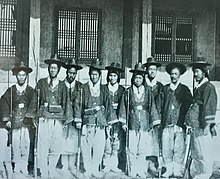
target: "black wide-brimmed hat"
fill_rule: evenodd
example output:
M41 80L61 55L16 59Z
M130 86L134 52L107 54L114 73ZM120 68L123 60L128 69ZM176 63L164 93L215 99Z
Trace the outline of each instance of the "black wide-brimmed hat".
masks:
M131 70L128 72L135 73L146 74L147 73L146 70L145 70L143 65L139 62L133 67L135 68Z
M87 65L91 68L98 69L98 70L102 70L103 69L102 65L102 61L101 63L100 59L94 59L91 64L92 65Z
M107 66L104 68L110 71L113 70L111 71L116 71L120 73L123 73L124 71L121 67L120 63L116 62L114 62L109 65L111 66Z
M148 57L147 59L147 63L142 64L147 68L152 65L155 65L157 67L161 67L162 65L162 64L156 61L154 57Z
M203 69L209 66L211 66L211 64L206 62L206 59L203 57L197 57L196 62L192 63L189 64L189 66L193 67L195 69L196 68Z
M185 73L186 71L186 66L184 64L176 62L171 62L173 63L169 63L166 67L166 70L168 74L171 74L172 69L177 68L181 71L180 72L181 75Z
M29 67L25 65L23 61L21 61L21 62L14 65L16 66L12 69L13 75L16 75L18 72L23 71L24 71L28 74L32 72L33 71L32 68Z
M52 64L56 64L60 66L64 66L64 62L63 62L59 59L58 58L56 53L54 56L49 59L44 60L45 63L49 65Z
M76 63L75 59L73 57L72 59L68 59L66 63L65 63L63 67L67 69L74 68L77 70L81 70L83 67L77 64Z

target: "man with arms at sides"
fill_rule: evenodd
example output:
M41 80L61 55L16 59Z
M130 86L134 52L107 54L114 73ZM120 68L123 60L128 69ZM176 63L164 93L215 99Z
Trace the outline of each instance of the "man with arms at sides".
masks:
M162 148L163 156L167 171L164 175L165 177L174 176L172 175L181 177L183 175L182 171L182 167L185 150L185 145L184 141L185 133L185 116L189 107L192 102L192 96L190 91L188 87L180 83L180 76L184 74L187 68L182 64L174 62L167 65L166 68L167 73L170 75L171 83L164 86L163 91L164 95L161 124L163 128L162 139Z
M27 177L28 173L28 161L30 145L29 129L32 124L32 121L29 121L26 117L30 102L34 93L34 89L27 84L27 78L28 74L32 72L32 69L28 67L22 62L21 62L12 69L13 75L16 75L17 83L8 89L4 94L1 99L2 113L2 117L3 121L5 121L8 128L12 127L12 159L15 165L14 168L14 173L18 176L22 174ZM7 157L7 155L4 156ZM5 145L1 146L2 147Z
M90 80L83 85L82 92L82 98L78 96L74 110L74 118L78 121L82 120L82 133L81 142L82 154L83 162L85 170L84 177L90 177L91 175L95 177L100 177L103 175L99 172L99 168L104 154L105 142L106 135L105 134L105 129L109 124L107 123L111 120L116 119L116 116L112 117L113 113L111 112L114 110L111 103L107 88L102 85L100 81L102 65L99 59L95 59L89 67L89 74Z
M62 156L62 163L63 167L62 169L65 173L69 170L76 174L76 167L75 165L76 161L76 157L78 145L78 130L81 130L81 124L79 127L78 121L66 121L65 124L66 125L63 129L63 142L64 150ZM82 69L82 67L76 64L75 59L69 59L65 64L63 67L66 69L66 77L64 80L70 100L72 108L75 106L77 95L81 95L80 91L82 88L82 83L76 80L77 72Z
M59 80L57 76L59 72L61 67L65 64L59 60L56 55L53 58L45 60L45 63L48 64L48 70L49 76L45 78L40 79L37 83L36 88L37 94L31 104L33 106L35 106L35 110L29 112L29 115L35 117L38 115L38 127L37 150L37 160L38 168L40 168L41 177L45 178L49 177L53 178L59 176L56 170L56 166L59 158L62 152L62 129L65 121L71 121L73 117L72 110L68 95L66 86L64 82ZM35 114L38 110L39 107L39 114ZM39 102L36 101L39 99ZM39 106L36 105L39 104Z
M160 68L162 64L156 61L154 57L151 57L147 58L147 63L143 64L146 68L147 74L145 77L146 85L151 89L154 99L158 115L158 120L162 121L161 120L161 114L163 95L162 91L163 89L163 85L161 82L157 81L156 77L158 69L159 68ZM159 174L157 168L163 166L158 166L159 162L160 159L158 158L161 154L161 152L162 148L159 149L159 142L161 142L161 130L160 125L159 125L154 128L153 133L154 149L154 155L152 156L147 156L146 158L149 162L149 173L153 174L152 175L152 177Z
M112 105L114 109L113 114L114 112L117 117L116 119L111 122L111 128L107 128L106 131L108 136L107 137L106 142L105 153L103 161L105 167L104 170L105 172L109 172L110 170L114 172L118 172L122 171L117 167L119 167L124 170L125 170L126 155L125 154L125 133L122 129L121 124L118 117L119 111L119 105L122 98L122 96L124 92L124 87L119 84L120 82L120 73L121 73L125 72L121 69L121 67L120 63L114 62L109 66L104 67L108 70L107 76L107 80L108 84L104 85L107 87L109 96L111 97Z
M207 179L212 175L213 157L214 150L213 145L213 136L217 135L215 129L215 117L217 106L217 96L216 91L214 85L210 83L208 75L208 66L211 66L211 64L207 63L203 57L198 57L196 62L189 65L192 67L194 76L195 84L193 99L193 105L189 108L194 114L190 117L187 118L186 125L192 129L191 136L192 134L191 153L192 161L190 169L190 174L197 179Z
M147 169L146 156L152 155L154 149L152 135L152 131L153 127L160 124L160 120L158 120L158 116L155 105L152 93L149 87L144 84L144 80L146 72L143 66L140 62L135 65L134 69L130 70L133 75L131 81L132 86L127 89L126 93L124 93L122 101L120 105L119 116L119 120L123 121L123 126L122 126L125 131L128 130L129 134L128 141L129 155L130 160L128 164L131 170L130 173L131 177L136 177L138 176L142 178L146 178L147 174ZM127 127L126 122L128 125Z

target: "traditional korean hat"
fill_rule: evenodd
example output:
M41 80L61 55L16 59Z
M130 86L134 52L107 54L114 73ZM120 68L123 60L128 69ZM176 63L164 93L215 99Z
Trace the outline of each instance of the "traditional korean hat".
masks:
M185 73L186 71L186 66L180 63L176 62L171 62L173 63L169 63L166 67L166 70L168 74L171 74L172 69L177 68L181 71L180 72L181 75Z
M49 65L52 64L56 64L60 66L64 66L64 64L61 60L57 58L57 54L55 54L54 57L49 58L51 59L46 59L44 62Z
M158 67L162 66L162 64L154 60L156 59L153 57L148 57L147 59L147 63L142 64L147 68L152 65L156 65L154 66Z
M111 66L107 66L104 68L110 71L113 70L111 71L116 71L120 73L123 73L124 71L121 67L120 63L116 62L114 62L109 65Z
M12 69L13 75L15 75L20 71L24 71L28 74L32 72L33 71L32 68L29 67L25 65L23 61L21 61L21 62L14 65L16 66Z
M63 67L67 69L74 68L77 70L81 70L83 67L77 64L76 63L75 59L73 57L72 59L68 59L66 63L65 63Z
M144 68L144 67L139 61L134 67L134 69L129 71L129 72L133 73L137 73L146 74L147 73Z
M195 62L188 65L190 66L194 69L193 70L197 68L203 70L201 71L207 72L208 71L207 67L210 66L211 66L211 64L206 62L205 58L203 57L197 57L196 62Z
M103 68L102 69L102 64L100 60L98 59L94 59L91 64L92 65L87 65L91 68L98 69L98 70L102 70Z

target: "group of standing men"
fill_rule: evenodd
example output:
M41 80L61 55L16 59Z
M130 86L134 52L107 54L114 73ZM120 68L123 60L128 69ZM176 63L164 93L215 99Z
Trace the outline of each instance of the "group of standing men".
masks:
M103 173L111 171L116 172L126 171L130 176L143 178L160 176L161 168L163 176L168 177L174 176L179 177L183 176L185 171L183 164L186 148L185 142L186 131L191 130L191 158L190 173L193 178L206 179L211 175L212 169L212 143L212 137L216 134L214 129L217 98L215 87L209 82L207 66L211 65L198 57L197 62L191 64L194 73L195 85L192 95L188 87L180 83L179 77L186 72L186 66L180 63L171 63L166 66L166 71L170 76L171 82L164 86L155 79L157 72L161 65L152 57L148 58L145 64L138 63L130 72L132 73L131 86L126 89L120 85L120 73L124 73L119 63L114 62L110 66L104 67L108 70L106 86L101 84L101 75L102 65L98 59L89 64L89 82L82 84L76 80L77 71L83 68L72 59L64 63L55 57L44 61L48 66L49 76L38 81L35 90L27 85L27 75L33 71L22 63L11 70L17 79L17 83L7 90L1 98L0 145L0 178L11 178L12 173L11 156L13 164L13 172L19 175L28 175L28 160L31 140L30 133L32 127L36 126L36 132L34 145L35 149L35 163L42 178L53 178L58 177L57 164L61 162L63 171L76 173L79 167L86 177L102 177ZM60 81L57 76L61 67L67 68L65 81ZM82 163L78 162L77 158L82 158ZM12 155L9 149L12 144ZM163 164L158 160L161 156ZM81 152L82 157L78 156ZM79 148L80 152L76 153Z

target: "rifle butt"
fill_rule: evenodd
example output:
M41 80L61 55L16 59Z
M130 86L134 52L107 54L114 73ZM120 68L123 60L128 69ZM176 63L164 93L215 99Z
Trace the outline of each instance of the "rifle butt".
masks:
M77 157L77 161L76 172L76 176L78 179L79 175L80 161L80 148L78 147Z

